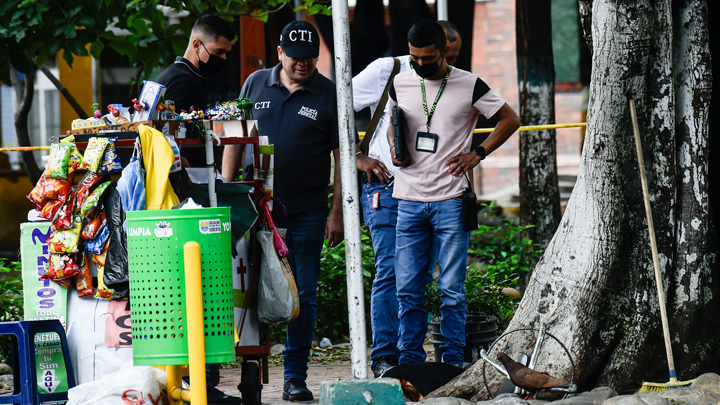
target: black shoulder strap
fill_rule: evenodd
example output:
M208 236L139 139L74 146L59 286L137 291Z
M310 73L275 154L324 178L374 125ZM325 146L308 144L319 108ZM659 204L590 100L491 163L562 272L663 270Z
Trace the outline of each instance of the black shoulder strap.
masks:
M400 71L400 61L398 58L394 58L394 64L393 69L384 89L383 94L374 113L364 137L360 145L360 149L363 154L367 155L370 142L371 141L380 118L383 114L388 97L388 92L395 76Z

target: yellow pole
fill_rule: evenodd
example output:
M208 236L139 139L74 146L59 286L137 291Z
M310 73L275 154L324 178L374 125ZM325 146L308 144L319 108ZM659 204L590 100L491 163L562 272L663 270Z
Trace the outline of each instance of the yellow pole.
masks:
M207 405L207 396L205 360L204 321L202 291L201 258L199 243L191 241L184 244L184 258L186 293L187 325L190 379L191 383L191 403L195 405Z
M169 400L169 405L182 405L184 401L190 401L191 399L190 390L186 390L182 388L182 366L176 365L166 365L167 379L167 388Z

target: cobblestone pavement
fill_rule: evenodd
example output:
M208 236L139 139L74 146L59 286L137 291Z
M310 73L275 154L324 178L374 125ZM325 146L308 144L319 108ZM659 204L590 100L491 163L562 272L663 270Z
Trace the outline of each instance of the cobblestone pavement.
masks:
M326 381L341 380L352 379L352 372L350 362L338 362L341 364L329 365L313 364L309 365L308 376L306 382L314 397L314 401L292 402L282 400L283 382L283 366L269 367L269 383L263 385L261 398L263 404L276 404L280 405L297 404L315 404L319 403L320 390L321 382ZM220 383L217 387L228 395L239 396L239 392L236 386L240 383L241 377L241 370L238 368L221 370L221 378ZM368 376L372 376L368 362Z
M282 400L283 384L283 369L282 365L269 368L269 384L263 384L261 399L263 404L287 405L292 404L319 404L320 394L320 386L323 381L328 381L347 380L352 379L352 369L350 361L342 360L332 361L333 364L310 364L308 371L308 378L306 382L314 397L314 401L292 402ZM222 369L220 383L217 388L229 395L240 396L238 388L237 388L241 381L241 368L232 368L230 369ZM425 349L428 354L428 360L434 359L433 345L425 345ZM370 366L370 362L368 360L368 370L367 374L370 379L373 375ZM346 357L349 358L349 352Z

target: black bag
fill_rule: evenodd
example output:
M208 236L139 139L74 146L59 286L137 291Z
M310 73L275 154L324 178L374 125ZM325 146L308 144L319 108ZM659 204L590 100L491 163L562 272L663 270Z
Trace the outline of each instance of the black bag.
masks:
M128 256L127 237L123 224L125 221L125 212L122 206L122 200L119 193L115 187L109 187L104 196L104 203L107 219L107 225L110 233L103 279L106 286L114 291L112 299L119 300L126 298L129 294L129 277Z
M477 202L477 196L471 189L468 175L465 172L465 176L468 181L468 187L463 192L461 196L462 204L462 213L464 228L465 231L472 231L478 229L479 225L477 216L479 208Z

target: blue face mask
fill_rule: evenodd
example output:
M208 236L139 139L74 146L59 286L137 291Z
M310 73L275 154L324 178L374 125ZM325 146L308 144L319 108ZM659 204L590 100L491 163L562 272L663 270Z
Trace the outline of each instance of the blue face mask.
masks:
M443 55L441 54L437 61L420 65L415 61L411 60L410 64L414 71L421 77L427 79L435 75L440 69L439 61L443 60Z

